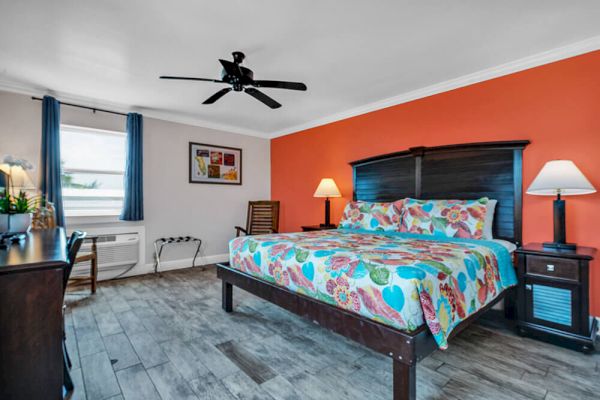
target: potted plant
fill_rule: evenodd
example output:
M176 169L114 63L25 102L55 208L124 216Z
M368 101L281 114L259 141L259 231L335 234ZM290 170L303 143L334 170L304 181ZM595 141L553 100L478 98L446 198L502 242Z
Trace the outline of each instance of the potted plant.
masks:
M35 208L35 200L30 198L25 192L20 191L18 196L11 196L6 190L0 198L0 212L3 218L0 218L0 232L7 232L20 233L25 232L30 228L32 217L32 213Z

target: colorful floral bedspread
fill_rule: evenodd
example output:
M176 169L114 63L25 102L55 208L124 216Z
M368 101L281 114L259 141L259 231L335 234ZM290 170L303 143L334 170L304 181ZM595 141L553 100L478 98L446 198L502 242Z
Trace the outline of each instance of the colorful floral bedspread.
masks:
M517 283L516 276L507 250L497 243L480 240L436 237L407 233L340 229L336 230L240 237L230 241L230 263L231 267L293 291L345 309L378 322L400 329L413 331L426 322L440 348L446 349L448 336L456 325L497 297L506 288Z

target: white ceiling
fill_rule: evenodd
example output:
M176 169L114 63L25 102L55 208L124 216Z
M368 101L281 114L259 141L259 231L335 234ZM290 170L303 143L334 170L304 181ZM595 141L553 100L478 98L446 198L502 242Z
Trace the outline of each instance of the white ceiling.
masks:
M600 47L600 0L466 0L460 1L354 0L322 1L260 0L201 1L121 0L92 1L76 0L0 0L0 87L40 94L54 93L63 99L76 99L85 104L110 106L118 110L135 109L152 116L270 137L416 97L485 78L490 68L561 47L588 40L568 51L557 51L558 56L540 57L532 61L539 63ZM229 59L233 50L241 50L247 54L245 65L254 70L256 79L303 81L308 85L308 92L262 89L284 106L273 111L244 93L230 93L213 105L201 105L203 101L223 86L215 83L165 81L157 79L160 74L219 78L218 58ZM531 62L518 62L511 67L494 70L499 74L530 66Z

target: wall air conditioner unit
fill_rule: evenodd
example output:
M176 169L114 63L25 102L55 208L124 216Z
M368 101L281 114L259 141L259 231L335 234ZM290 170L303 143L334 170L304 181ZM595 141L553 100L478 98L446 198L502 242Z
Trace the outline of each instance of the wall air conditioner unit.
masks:
M132 233L106 234L98 234L97 244L98 262L98 280L112 279L122 275L138 263L140 251L140 234L136 232ZM89 276L91 266L89 261L87 262L75 264L72 272L72 276ZM91 251L92 241L87 238L82 245L79 254L82 254Z

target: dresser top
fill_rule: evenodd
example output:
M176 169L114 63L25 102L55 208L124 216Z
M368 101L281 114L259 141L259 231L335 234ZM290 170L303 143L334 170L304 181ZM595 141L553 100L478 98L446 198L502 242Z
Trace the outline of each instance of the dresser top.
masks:
M49 268L62 267L67 264L66 236L63 228L53 228L55 229L36 230L26 234L26 238L17 243L13 243L9 244L7 249L0 249L0 274L10 273Z
M596 254L596 249L591 247L577 246L575 251L556 249L544 248L542 243L529 243L516 250L517 253L530 254L553 257L567 258L571 259L590 260L594 259Z

